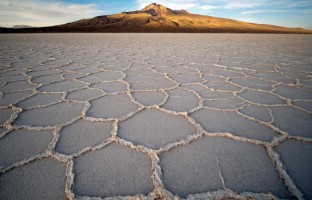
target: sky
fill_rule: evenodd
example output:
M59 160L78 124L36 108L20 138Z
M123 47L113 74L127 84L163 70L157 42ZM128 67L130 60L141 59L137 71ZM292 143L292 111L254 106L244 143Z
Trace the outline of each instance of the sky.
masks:
M289 27L300 27L312 30L312 0L160 0L156 1L150 0L0 0L0 27L10 27L14 25L26 25L39 27L46 26L56 25L97 16L119 13L125 11L138 10L151 3L155 2L175 10L184 9L192 13L234 19L249 22L265 24L270 24Z

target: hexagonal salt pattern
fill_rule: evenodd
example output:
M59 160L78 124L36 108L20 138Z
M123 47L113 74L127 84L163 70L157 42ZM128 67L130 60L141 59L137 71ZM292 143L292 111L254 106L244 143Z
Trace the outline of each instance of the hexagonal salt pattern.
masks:
M272 163L264 148L256 145L245 143L224 138L211 138L205 137L184 147L180 147L170 151L166 152L160 156L160 163L163 173L165 188L183 197L187 197L188 194L199 193L221 189L230 189L237 192L241 192L248 191L258 193L265 192L269 192L282 198L290 198L287 190Z
M12 117L10 116L14 114L14 110L13 110L9 108L4 108L6 109L0 109L0 123L1 125L8 121L8 120Z
M128 95L124 94L119 94L115 95L110 95L102 97L99 98L91 101L91 108L88 110L87 115L92 117L103 118L120 118L128 114L137 110L138 106L134 103L131 100Z
M43 93L39 93L26 99L18 103L17 106L23 108L30 108L42 106L51 104L61 102L62 100L63 94L61 93L46 93L48 94Z
M1 150L0 159L0 166L7 167L19 161L26 160L32 157L45 152L53 138L52 131L34 131L36 130L31 131L26 129L18 129L10 132L5 135L0 141L0 152ZM37 141L34 143L32 142Z
M80 103L65 102L61 102L61 103L50 105L45 107L30 109L32 110L27 110L21 113L18 118L14 123L14 124L19 125L26 125L42 127L47 126L53 126L61 124L64 124L80 116L81 113L84 107L84 104Z
M193 118L205 128L209 132L215 132L230 133L234 135L255 139L267 141L270 141L276 134L274 131L254 121L245 118L233 112L228 112L218 111L206 109L201 110L196 112L190 115Z
M60 132L60 136L55 150L65 154L72 154L77 152L81 150L86 147L99 145L101 143L110 138L111 135L112 123L108 122L96 122L84 120L79 120L69 125L64 127Z
M99 199L107 197L114 199L277 199L311 199L311 173L312 93L311 50L312 42L308 35L170 34L90 34L9 35L1 34L0 39L0 199Z
M277 146L275 150L280 154L280 159L284 164L286 170L294 181L303 194L305 199L312 199L312 184L311 186L312 179L312 144L301 141L289 140L282 143L281 145Z
M84 155L83 155L75 160L76 165L75 172L76 174L74 191L79 195L92 196L100 196L104 197L113 196L123 196L139 194L147 194L153 191L153 186L151 176L152 171L150 170L151 166L151 162L147 155L144 154L118 144L112 144L104 148ZM131 173L127 172L131 171Z
M0 184L1 188L0 193L0 199L62 199L66 199L65 189L65 181L66 165L50 158L46 158L42 160L38 160L20 167L14 169L4 174L0 175Z
M161 105L159 104L163 103L166 96L166 94L162 91L146 91L142 92L136 92L132 93L132 95L136 101L146 106Z
M175 115L170 114L162 112L156 109L147 109L149 110L144 110L138 113L134 116L124 122L121 122L120 125L118 135L120 137L133 142L133 143L143 145L149 148L157 149L170 143L177 142L182 139L186 138L189 135L195 134L196 130L193 125L189 122L183 116Z
M189 111L193 109L199 105L199 100L197 96L193 93L189 91L180 89L169 90L169 97L167 101L162 107L166 109L175 111L180 112L184 112Z
M271 108L274 119L273 124L283 130L288 132L289 134L297 136L309 137L310 139L312 136L312 115L303 111L296 109L292 107L273 107Z

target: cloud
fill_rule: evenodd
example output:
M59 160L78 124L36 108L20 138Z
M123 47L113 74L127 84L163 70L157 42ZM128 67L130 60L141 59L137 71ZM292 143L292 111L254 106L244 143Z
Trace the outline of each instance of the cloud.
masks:
M77 20L84 18L88 18L96 16L101 14L101 11L97 9L95 4L70 4L59 1L57 2L33 0L26 0L22 1L18 0L0 0L0 26L7 27L24 24L32 26L48 26L61 24Z
M312 12L312 9L303 9L305 10L301 10L300 13L305 14L310 14L311 16Z
M204 5L199 7L199 8L203 10L207 11L210 10L208 11L220 8L220 6L205 5Z
M293 12L293 10L247 10L249 11L244 11L239 14L246 15L256 14L267 13L282 13Z
M229 3L225 4L225 8L228 9L241 9L252 8L260 6L265 4L266 2L266 0L258 0L250 1L243 0L239 1L233 1Z

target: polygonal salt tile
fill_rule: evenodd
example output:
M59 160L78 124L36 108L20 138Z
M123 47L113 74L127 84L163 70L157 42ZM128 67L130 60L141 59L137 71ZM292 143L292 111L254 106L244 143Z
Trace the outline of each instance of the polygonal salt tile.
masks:
M227 82L210 82L203 84L205 85L209 88L216 90L223 91L239 91L241 88L232 84L231 84Z
M312 112L312 98L311 101L293 101L292 104L299 107L311 112Z
M287 71L283 72L283 76L284 75L290 78L304 80L308 80L311 78L300 73L295 71L291 72L285 72ZM279 71L283 71L284 70L279 69Z
M85 67L83 68L82 68L75 70L74 71L78 73L82 73L87 74L92 73L96 73L100 72L100 70L95 68Z
M127 87L125 83L121 82L100 82L102 83L97 83L90 86L92 88L96 88L101 89L107 93L114 93L125 92L127 89Z
M49 70L54 70L52 69L57 67L56 66L52 64L41 63L37 62L37 63L30 64L32 65L26 68L31 69L32 72L42 71ZM30 56L32 57L27 58L30 59L34 59L34 57ZM38 59L37 57L36 59ZM44 62L46 62L45 60ZM31 73L30 71L29 73Z
M241 113L254 118L264 122L270 122L272 119L270 115L270 111L266 107L262 107L254 105L249 105L243 108L238 111L241 112Z
M270 65L269 66L263 65L255 65L251 67L253 68L252 69L257 71L260 72L270 72L274 71L274 66Z
M66 95L66 99L71 100L83 101L87 101L101 96L104 95L100 90L95 89L91 89L87 88L88 89L83 89L74 91L69 93Z
M130 88L133 90L155 90L164 89L168 89L175 86L176 84L170 80L166 78L161 78L163 79L159 79L156 81L146 82L136 83L132 83Z
M286 106L288 107L271 107L272 113L274 117L274 120L273 125L277 126L278 127L282 130L289 132L289 134L297 136L310 137L312 137L312 117L311 115L307 113L291 107Z
M233 94L230 92L223 92L213 91L215 92L209 91L203 91L199 92L199 94L203 99L208 100L221 100L231 98L233 97Z
M228 98L215 100L205 100L204 102L204 106L209 108L222 109L236 109L241 107L244 106L244 101L236 97L232 97Z
M157 105L161 104L163 102L166 95L164 92L160 91L146 91L142 92L133 92L132 95L136 101L137 101L142 104L146 106L150 106Z
M0 166L4 166L7 167L17 162L45 152L45 148L46 149L53 138L52 131L31 131L24 129L17 129L19 130L14 130L8 133L2 138L0 140Z
M192 73L193 74L188 74L182 73L184 74L173 74L169 75L170 77L171 78L176 81L182 84L193 83L198 83L202 82L202 78L201 80L199 76L196 72L196 74Z
M78 80L88 83L97 83L101 81L99 78L90 76L88 75L89 76L79 77Z
M9 105L18 103L18 102L23 100L33 95L33 92L31 91L19 91L21 92L7 93L5 94L1 97L0 95L0 106L7 106Z
M83 155L75 159L75 181L74 190L77 195L105 197L120 196L132 196L138 194L147 194L153 191L151 163L148 156L142 153L118 144L112 144L99 150L97 150Z
M155 73L154 74L150 74L136 75L127 76L124 80L127 82L131 83L140 82L147 82L152 80L155 81L159 79L164 78L164 75Z
M101 80L99 81L112 81L120 79L123 77L123 74L119 72L115 72L105 71L106 72L101 72L93 74L92 74L89 76L95 77L99 79Z
M63 103L58 103L50 106L39 108L23 111L14 122L15 125L27 125L40 127L49 126L53 126L65 123L76 118L80 116L80 114L84 107L84 104L80 103L75 103L61 102Z
M287 98L294 99L292 100L296 99L307 100L312 100L312 92L308 92L303 90L297 89L299 88L289 86L279 85L280 86L276 86L277 91L276 89L275 93Z
M304 87L305 86L312 87L312 80L302 80L301 83ZM1 78L0 81L2 81Z
M9 130L3 127L0 127L0 135L1 135L8 131Z
M102 66L104 65L102 65L97 68L100 68L104 70L110 70L119 71L123 71L127 69L127 67L118 65L116 64L112 64L106 63L106 65Z
M61 74L51 74L53 75L42 76L33 78L30 80L34 83L41 84L48 84L59 81L63 80L63 77L62 79Z
M185 138L189 135L195 134L196 130L193 125L188 122L184 117L176 115L169 114L155 109L148 109L142 111L139 113L123 122L121 122L119 127L118 136L122 138L130 141L136 144L140 144L153 149L158 149L170 143L177 142Z
M38 89L39 91L52 92L68 92L73 91L79 89L81 89L87 86L87 84L83 83L73 80L64 80L64 81L48 84L43 86Z
M243 73L246 73L247 74L251 72L253 70L246 68L242 68L242 66L246 65L244 66L249 67L249 64L240 63L238 63L243 65L239 66L236 66L238 67L232 66L228 66L228 70L229 69L232 71Z
M55 103L62 101L62 98L63 94L51 93L39 93L22 101L17 104L18 107L23 108L29 108L38 106L42 106L50 104Z
M138 69L134 68L130 68L130 69L126 71L126 73L128 76L131 75L146 74L152 74L157 73L148 68L140 68Z
M255 78L246 77L242 78L233 78L229 81L238 84L245 87L250 88L266 90L270 90L272 89L271 85L274 84L263 80L257 79Z
M105 118L119 118L124 116L132 112L136 111L139 107L131 101L130 97L126 94L120 94L116 95L107 95L91 101L91 108L87 111L87 115L92 117Z
M225 68L223 67L211 65L206 65L206 64L204 65L200 65L195 68L199 69L202 73L206 74L210 74L213 70L218 70L222 69L221 70Z
M308 92L312 92L312 86L300 85L302 86L298 86L298 88L308 91Z
M0 78L0 82L4 82L17 81L26 80L30 78L28 76L23 74L23 75L7 76L1 76Z
M223 77L231 77L229 78L243 77L244 75L240 73L232 71L224 70L212 70L211 73L216 76Z
M33 71L27 73L27 74L32 77L43 76L47 75L56 74L61 72L60 70L50 69L45 69L47 70Z
M94 146L100 144L106 140L111 136L112 122L95 122L83 120L79 120L65 127L60 131L60 137L56 146L56 151L69 155L77 152L81 150L85 147L89 147Z
M203 77L204 79L211 82L216 81L224 81L225 79L224 78L213 75L204 74Z
M262 78L266 80L270 80L283 83L288 84L294 84L295 82L295 80L287 78L283 76L279 73L275 72L264 72L258 73L258 72L250 75L257 78Z
M25 61L26 56L20 59L24 61L18 61L12 56L11 58L10 56L10 60L9 58L11 64L8 66L12 69L19 70L19 69L28 68L28 67L33 65L35 63ZM37 62L36 64L38 64Z
M202 109L191 114L191 117L197 122L205 129L209 132L220 132L231 133L234 135L240 136L248 138L266 141L271 141L274 136L276 135L275 132L267 127L261 125L256 122L244 118L237 114L233 112L225 112L206 109Z
M192 109L193 109L199 105L199 100L197 96L193 93L189 91L181 89L174 89L166 92L169 94L169 98L168 99L164 105L162 105L162 108L179 112L184 112L189 111Z
M196 73L198 72L194 69L185 67L186 66L177 66L179 67L174 67L176 73Z
M9 108L4 108L6 109L0 109L0 125L3 125L6 121L10 119L11 115L14 113L13 109Z
M77 79L85 82L89 82L87 81L82 80L87 77L89 76L86 74L71 72L64 72L63 75L64 79Z
M238 94L238 96L240 96L245 99L252 102L262 104L268 105L281 104L285 104L285 101L281 99L278 97L266 92L258 91L248 89L243 92Z
M206 90L208 89L201 84L199 84L195 83L195 84L182 85L181 88L183 88L187 89L192 90L200 94L200 93L208 91Z
M73 69L73 71L77 69L83 68L84 67L80 64L76 63L75 64L73 63L71 64L57 68L60 70L67 71L72 71Z
M163 174L165 188L178 195L184 198L191 193L199 193L213 191L220 189L227 188L239 193L243 192L266 193L271 193L281 198L290 198L287 190L263 147L252 144L236 141L224 138L214 138L204 137L184 146L173 149L160 155L160 164ZM222 183L224 180L224 186Z
M27 90L27 89L30 90L34 88L35 87L32 83L31 85L28 81L17 81L15 82L9 82L5 85L1 87L0 86L0 91L3 92L12 92L16 91Z
M287 140L275 148L276 152L280 155L281 162L282 162L287 172L295 183L298 188L303 194L305 199L312 199L312 184L311 186L312 178L312 144L301 141L291 140Z
M0 199L46 199L44 200L66 199L65 188L65 182L66 164L57 161L50 158L46 158L44 159L35 161L20 167L14 169L1 175L0 178Z
M175 73L175 71L172 67L162 66L158 66L153 69L160 73Z

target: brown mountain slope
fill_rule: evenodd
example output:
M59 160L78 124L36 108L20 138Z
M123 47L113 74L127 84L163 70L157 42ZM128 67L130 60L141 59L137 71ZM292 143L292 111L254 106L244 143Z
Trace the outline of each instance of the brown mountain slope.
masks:
M156 3L152 3L140 11L125 12L117 14L100 16L94 18L81 20L74 22L56 26L40 28L12 30L10 28L9 31L16 32L16 31L21 32L216 32L249 33L312 33L312 31L299 28L289 28L270 25L249 23L230 19L207 16L192 14L184 10L173 10ZM7 28L5 31L0 31L1 32L7 32Z

